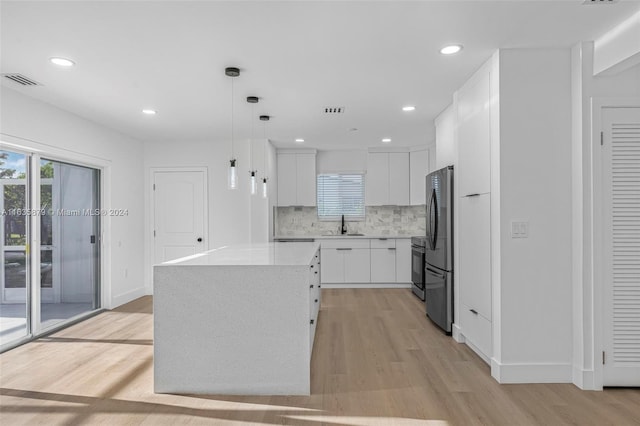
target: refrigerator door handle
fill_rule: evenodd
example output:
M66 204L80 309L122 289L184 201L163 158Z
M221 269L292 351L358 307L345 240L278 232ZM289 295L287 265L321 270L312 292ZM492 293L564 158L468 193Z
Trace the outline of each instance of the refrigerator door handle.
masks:
M426 289L424 290L430 290L442 288L446 285L445 284L443 281L442 283L436 284L425 284L424 288Z
M432 240L433 238L432 246L432 250L435 250L436 248L438 232L438 225L439 227L438 218L439 214L438 209L438 204L437 200L436 191L437 190L433 189L432 194L433 206L434 212L433 217L434 215L434 228L432 234Z
M446 276L443 274L431 269L428 267L426 267L425 270L429 275L442 279L446 279Z
M437 221L436 198L436 194L435 189L433 189L431 195L429 203L429 207L428 216L429 246L431 250L435 250L435 233L437 229ZM433 225L435 221L435 226Z

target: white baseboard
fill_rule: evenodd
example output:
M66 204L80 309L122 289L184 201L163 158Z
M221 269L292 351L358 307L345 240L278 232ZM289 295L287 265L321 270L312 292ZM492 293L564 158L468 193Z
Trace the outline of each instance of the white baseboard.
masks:
M112 297L110 309L114 309L115 308L131 301L138 298L146 295L146 287L140 287L135 289L134 289L122 294Z
M458 343L465 343L466 339L461 328L456 324L454 323L452 327L452 338Z
M497 362L494 357L491 360L491 374L500 384L531 383L572 383L572 375L573 369L571 364L556 364L550 363L538 364L534 363L526 364L522 363L516 364L506 364Z
M573 370L573 384L579 388L583 390L603 390L595 386L595 374L594 370L587 370L581 369L574 365Z
M323 289L340 288L363 288L361 289L370 288L411 288L412 284L410 283L322 283L321 285Z

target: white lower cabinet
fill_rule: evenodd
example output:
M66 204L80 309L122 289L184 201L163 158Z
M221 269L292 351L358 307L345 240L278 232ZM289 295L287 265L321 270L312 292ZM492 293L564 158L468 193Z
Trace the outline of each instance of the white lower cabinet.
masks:
M396 248L388 248L386 249L371 249L371 282L382 283L392 283L396 282Z
M378 283L393 283L396 279L396 239L371 239L371 282Z
M321 277L322 283L333 284L365 284L369 283L382 284L409 284L411 280L411 247L409 238L363 238L359 239L337 238L318 239L321 245Z
M335 248L321 248L321 278L323 283L340 283L344 282L344 259L343 252L339 251Z
M368 239L334 239L330 240L323 240L321 244L322 259L321 266L322 283L363 283L370 282L370 252Z
M369 249L359 248L355 248L351 249L346 249L343 251L344 255L344 283L365 283L370 282L371 278L370 267L370 262L371 262Z
M462 303L460 309L460 317L466 342L489 364L492 353L492 339L491 322L480 314L474 309Z
M395 282L400 283L412 283L411 270L411 241L408 237L403 239L396 239L396 278Z
M457 266L458 280L460 292L459 326L466 340L481 356L487 363L492 355L491 311L491 250L490 193L475 196L459 198L459 261Z

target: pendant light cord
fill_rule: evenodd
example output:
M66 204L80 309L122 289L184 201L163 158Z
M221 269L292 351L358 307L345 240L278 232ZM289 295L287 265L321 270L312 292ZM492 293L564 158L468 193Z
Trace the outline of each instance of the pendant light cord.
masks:
M254 171L253 166L253 156L252 147L254 136L254 105L252 102L251 107L251 137L249 141L250 166L250 171L252 172Z
M234 152L234 77L231 77L231 156L232 160L235 159Z

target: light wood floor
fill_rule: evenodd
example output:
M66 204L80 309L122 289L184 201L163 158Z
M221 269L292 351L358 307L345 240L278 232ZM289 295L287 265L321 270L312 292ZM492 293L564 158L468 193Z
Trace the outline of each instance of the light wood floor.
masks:
M544 385L499 385L490 376L489 367L466 347L445 336L424 318L422 304L406 289L323 290L323 301L312 362L312 395L308 397L249 397L158 395L152 392L152 298L145 297L57 333L0 355L0 425L41 424L170 425L183 424L408 425L640 425L640 389L610 389L603 392L582 391L570 384Z

